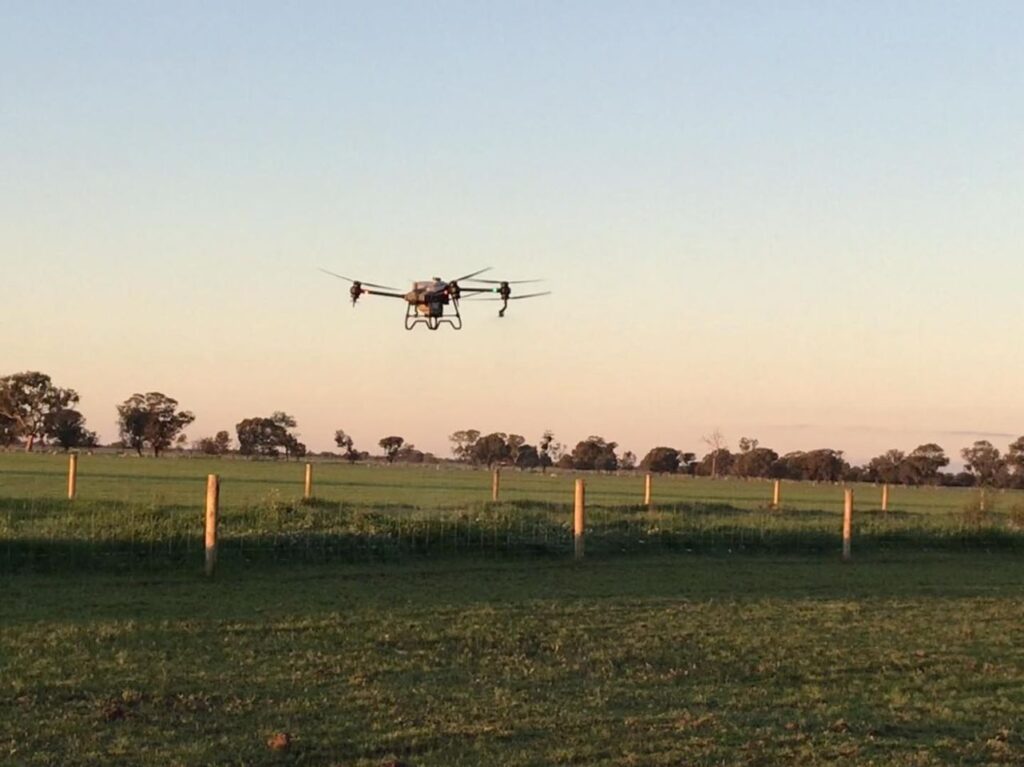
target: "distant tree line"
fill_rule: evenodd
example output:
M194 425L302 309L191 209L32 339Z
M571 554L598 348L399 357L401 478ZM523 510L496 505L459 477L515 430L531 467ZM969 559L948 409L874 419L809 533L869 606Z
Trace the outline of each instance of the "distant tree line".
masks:
M752 438L740 438L737 452L730 451L723 435L717 430L702 439L711 449L700 458L694 453L667 446L653 447L637 464L635 456L627 450L619 457L616 452L617 444L596 435L579 442L569 452L555 441L551 431L545 432L537 446L527 444L521 436L496 433L481 435L478 430L455 431L450 437L454 459L468 463L490 466L502 464L528 468L555 466L562 469L608 471L639 469L657 473L687 474L694 476L807 480L827 482L862 481L912 485L978 485L1024 489L1024 436L1012 442L1003 456L990 442L982 440L962 449L960 454L965 464L964 471L954 474L941 471L951 463L943 448L933 443L921 445L910 452L891 450L861 466L851 465L844 457L843 451L829 448L790 452L781 455Z
M987 440L979 440L959 451L964 463L964 470L957 473L942 472L951 461L941 446L931 443L920 445L908 453L895 449L889 450L859 467L846 461L842 451L829 448L790 452L780 456L776 451L760 446L756 439L741 438L738 452L732 452L726 447L720 447L707 453L698 461L694 455L668 447L654 447L641 461L640 468L648 471L671 473L679 472L703 476L729 476L741 478L774 478L831 482L844 481L860 481L918 486L927 485L980 486L1024 489L1024 436L1010 443L1004 455Z
M593 434L570 449L547 430L533 444L520 434L466 429L449 434L453 461L478 466L508 466L529 470L553 468L596 471L641 470L658 473L716 477L775 478L829 482L862 481L911 485L946 485L1024 488L1024 435L1009 444L1004 454L987 440L979 440L959 451L965 468L956 474L942 471L951 462L942 447L931 442L907 452L893 448L858 467L847 462L842 451L830 448L791 452L781 455L750 437L740 438L737 452L731 451L723 434L717 429L700 439L709 449L703 456L664 445L651 448L641 460L629 451L617 454L618 444ZM302 458L309 452L297 433L297 419L282 411L246 418L236 424L234 439L227 430L189 442L183 430L195 421L194 413L180 408L176 399L159 392L135 393L117 406L119 440L110 446L158 456L172 447L214 456L232 453L251 458ZM0 447L19 446L30 452L38 445L54 445L64 449L98 447L98 440L77 408L80 396L74 389L58 387L45 373L30 371L0 377ZM445 460L420 450L399 435L388 435L378 440L379 458L357 448L352 437L339 427L333 437L340 452L321 453L353 462L379 459L391 463L435 463Z
M79 401L79 396L75 390L56 387L48 375L38 372L29 371L0 377L0 443L8 446L16 443L25 445L26 450L31 451L37 442L43 444L50 440L66 449L73 447L96 445L97 439L96 434L86 429L84 416L75 408Z

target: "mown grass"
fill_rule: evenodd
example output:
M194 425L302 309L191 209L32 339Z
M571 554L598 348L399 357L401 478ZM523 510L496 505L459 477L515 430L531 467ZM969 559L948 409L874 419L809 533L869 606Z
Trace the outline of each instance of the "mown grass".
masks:
M706 556L685 555L607 558L584 562L483 560L260 568L229 564L211 583L189 574L60 577L22 574L0 580L0 763L14 765L379 765L395 760L411 765L556 765L877 764L881 765L1020 764L1024 759L1024 646L1018 640L1023 593L1018 556L971 554L873 555L845 567L832 557ZM294 737L290 751L271 752L265 740L281 730Z

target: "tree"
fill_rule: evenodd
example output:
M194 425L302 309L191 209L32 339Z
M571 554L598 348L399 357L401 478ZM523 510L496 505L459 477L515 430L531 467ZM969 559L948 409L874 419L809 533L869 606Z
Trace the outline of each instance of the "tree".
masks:
M285 429L295 428L297 425L296 419L292 416L282 411L275 411L270 418L271 421Z
M1008 464L1013 467L1015 471L1020 470L1024 470L1024 436L1021 436L1013 442L1009 444L1005 458Z
M353 464L359 457L359 451L354 448L354 439L342 429L338 429L335 433L335 442L338 447L344 449L344 458Z
M771 476L773 467L778 459L778 454L770 448L757 447L757 440L750 440L748 444L748 449L733 458L732 465L732 472L737 476L747 478L767 478Z
M55 441L66 451L75 447L94 447L97 443L97 435L85 427L85 420L81 413L72 409L61 409L48 412L45 419L45 436Z
M869 471L866 466L848 466L843 475L842 480L849 483L856 482L863 482L870 481Z
M452 453L456 460L467 462L471 460L471 455L472 449L475 443L480 436L480 431L473 429L457 431L448 436L453 445Z
M545 429L538 443L538 454L542 470L546 470L546 468L555 464L562 456L562 445L554 440L554 436L553 432Z
M998 450L988 440L979 440L974 442L972 446L961 450L961 455L965 463L965 469L974 476L977 484L984 486L994 484L999 476L1005 471L1005 463L1002 459Z
M676 473L680 465L680 451L670 447L660 446L651 449L640 462L640 468L643 470L658 473Z
M252 456L275 457L279 455L279 449L284 438L284 429L268 417L254 417L244 419L235 426L239 449L239 453L244 456Z
M220 455L220 454L215 438L207 436L208 437L203 437L193 443L193 450L201 453L205 455Z
M792 451L780 457L773 468L773 474L776 478L799 479L804 479L804 463L805 451Z
M573 469L585 470L612 471L618 468L618 459L615 453L616 442L606 442L601 436L590 436L585 440L578 442L571 455Z
M848 464L843 458L843 451L831 449L815 449L804 454L804 478L812 480L835 482L840 480L848 468Z
M399 451L404 443L404 438L397 436L389 436L381 439L378 444L384 451L388 463L393 463Z
M721 448L706 454L701 460L698 466L698 473L704 476L709 476L713 478L730 473L733 461L733 455L727 448Z
M79 395L72 389L63 389L55 386L48 375L34 370L0 377L0 428L14 438L23 438L26 442L26 451L31 452L37 439L45 440L47 416L55 412L71 408L79 402Z
M223 455L230 452L231 438L227 431L222 430L217 432L214 437L204 437L193 444L193 449L208 455Z
M280 428L280 431L283 435L279 442L280 446L284 449L286 458L287 459L294 456L297 460L306 454L306 445L298 440L298 435L292 433L288 430L297 427L297 422L294 417L282 411L276 411L270 416L270 421Z
M721 469L723 472L728 471L728 467L720 467L718 462L720 457L724 455L732 455L728 453L725 437L717 426L710 434L701 436L702 441L708 445L711 451L708 455L710 456L710 476L716 479Z
M904 453L897 449L891 449L869 461L868 468L870 476L876 481L884 483L898 483L900 475L900 468L906 457Z
M822 481L837 481L846 476L849 470L849 464L844 460L842 451L830 449L819 449L811 451L795 451L782 456L775 464L772 470L772 475L779 478L800 479Z
M225 430L219 430L214 437L214 442L216 446L218 454L222 455L230 452L231 446L231 438L229 432Z
M307 446L299 440L295 434L287 433L282 445L285 447L286 459L290 457L294 457L298 460L307 454Z
M334 439L337 446L346 450L351 449L354 445L354 441L352 437L348 435L344 430L340 429L335 431Z
M971 487L975 484L975 479L973 475L966 471L958 472L941 472L938 477L938 482L941 487Z
M396 452L395 460L399 462L410 463L423 463L427 455L419 450L411 443L406 443Z
M680 463L680 469L691 476L696 473L697 462L695 453L686 451L682 451L679 455Z
M519 449L514 462L517 467L521 469L532 469L541 465L541 461L540 456L536 447L529 444L523 444Z
M141 456L143 448L148 446L153 450L154 456L159 456L160 452L170 446L181 431L195 420L195 416L189 411L177 409L178 401L159 392L149 392L144 395L139 393L134 394L123 403L117 406L119 417L119 433L124 444L135 449Z
M0 445L8 447L18 442L18 432L16 424L13 419L0 414Z
M520 435L510 433L506 438L506 442L508 449L508 459L513 463L515 463L517 459L519 450L525 443L525 438Z
M258 456L276 458L282 449L287 457L293 456L299 458L306 454L306 447L296 436L287 430L297 425L295 419L279 410L268 417L255 417L244 419L235 426L239 447L239 454L246 456Z
M631 451L625 451L622 456L619 465L622 470L632 470L636 468L636 455Z
M1008 478L1011 486L1018 488L1024 488L1024 437L1023 435L1009 445L1004 459L1005 467L1010 474Z
M476 439L471 452L471 458L474 463L484 464L489 468L496 463L502 463L510 459L511 451L505 433L492 433Z
M933 443L927 443L919 446L906 456L899 467L899 479L902 483L912 485L930 484L938 482L940 469L948 465L950 461L941 447Z

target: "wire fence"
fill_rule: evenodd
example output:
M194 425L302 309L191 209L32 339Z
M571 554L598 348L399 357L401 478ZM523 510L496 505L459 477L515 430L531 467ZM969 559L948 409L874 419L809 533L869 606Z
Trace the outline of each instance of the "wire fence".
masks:
M572 557L575 539L572 505L529 501L477 503L448 508L423 509L404 505L360 505L324 500L292 501L273 499L220 512L217 562L227 566L405 560L418 557ZM112 571L202 567L204 548L203 510L190 505L0 499L0 570L5 572ZM585 540L587 558L654 552L721 554L759 553L832 555L840 551L842 515L832 510L742 509L719 503L688 502L661 506L587 506ZM854 516L854 552L944 550L1024 550L1024 515L1014 511L966 509L952 514L863 511Z

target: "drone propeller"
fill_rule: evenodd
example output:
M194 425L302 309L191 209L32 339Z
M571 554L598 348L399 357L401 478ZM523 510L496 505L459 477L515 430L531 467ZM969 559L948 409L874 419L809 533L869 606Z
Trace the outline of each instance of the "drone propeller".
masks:
M461 289L459 285L460 281L468 281L478 275L490 270L493 267L486 267L472 273L446 282L442 291L453 300L457 301L461 299Z
M504 285L523 284L542 282L544 280L538 279L534 279L513 281L501 280L479 279L466 280L467 281L490 284Z
M488 301L494 301L517 300L541 296L550 295L552 291L544 291L531 294L509 296L507 299L485 294L477 294L466 298L465 300Z
M327 274L352 283L349 291L353 307L355 306L361 295L367 291L364 286L385 291L397 292L399 289L376 284L353 279L330 271L322 268L319 269Z
M330 271L322 268L319 269L321 271L332 276L345 280L355 285L364 286L384 290L397 291L400 289L387 286L372 283L353 279Z
M449 282L449 285L463 281L468 281L480 274L488 271L493 267L486 267L470 274L458 278ZM474 280L477 281L484 281L482 280Z
M515 296L511 295L511 289L506 281L500 284L500 288L495 290L499 295L497 296L482 294L478 294L479 300L498 301L502 301L502 307L499 309L498 316L503 318L508 307L508 301L530 298L549 295L551 291L546 291Z

